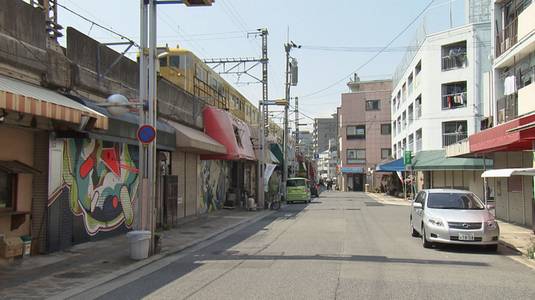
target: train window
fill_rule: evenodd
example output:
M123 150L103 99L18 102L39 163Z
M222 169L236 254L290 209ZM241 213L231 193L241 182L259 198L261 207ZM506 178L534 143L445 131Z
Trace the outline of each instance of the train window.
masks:
M159 61L160 67L167 67L167 57L163 57L159 58Z
M200 80L204 82L207 82L207 74L206 70L205 70L199 65L197 65L196 68L196 77Z
M180 68L180 56L170 56L169 59L169 63L170 67Z

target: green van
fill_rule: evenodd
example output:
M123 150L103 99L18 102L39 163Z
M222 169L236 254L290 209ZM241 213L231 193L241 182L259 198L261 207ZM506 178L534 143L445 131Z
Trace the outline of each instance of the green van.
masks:
M311 196L310 189L308 183L308 179L302 178L296 177L298 178L289 178L286 185L287 191L287 203L292 203L298 201L304 202L306 203L311 201Z

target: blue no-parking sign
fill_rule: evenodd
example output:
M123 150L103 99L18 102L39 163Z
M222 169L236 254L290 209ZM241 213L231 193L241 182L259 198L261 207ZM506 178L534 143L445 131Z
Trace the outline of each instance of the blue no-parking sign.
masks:
M156 131L154 127L150 125L143 125L141 126L140 126L137 132L137 139L143 144L149 144L155 140L156 136Z

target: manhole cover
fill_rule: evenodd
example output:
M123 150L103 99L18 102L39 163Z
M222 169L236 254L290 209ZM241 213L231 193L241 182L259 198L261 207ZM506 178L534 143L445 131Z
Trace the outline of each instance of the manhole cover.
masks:
M77 272L73 271L71 272L67 272L54 275L54 277L61 278L82 278L88 276L88 274L83 272Z
M364 202L366 206L384 206L382 203L376 202Z

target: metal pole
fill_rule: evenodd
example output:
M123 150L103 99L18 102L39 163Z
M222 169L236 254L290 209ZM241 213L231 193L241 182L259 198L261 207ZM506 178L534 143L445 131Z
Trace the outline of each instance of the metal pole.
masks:
M299 153L299 125L298 106L298 97L295 97L294 118L295 116L295 141L296 145L295 150L296 153Z
M148 27L147 18L148 14L147 7L144 0L140 0L140 47L139 70L139 102L144 103L147 99L147 70L146 65L147 31ZM137 200L135 221L137 230L141 230L148 229L144 223L143 224L145 209L143 206L147 203L145 196L147 191L142 188L146 182L147 175L146 166L146 147L139 141L139 151L138 158L139 156L138 192L138 196ZM145 122L145 114L143 104L139 108L139 121L141 127Z
M156 6L156 0L150 0L149 13L149 74L148 78L149 86L149 124L155 128L156 128L156 111L157 97L156 74L156 45L157 24L156 20L157 16ZM148 146L148 170L149 174L148 178L149 182L149 217L151 236L150 252L154 255L154 247L155 215L155 209L156 174L156 145L157 141L156 139Z
M260 29L261 33L262 41L262 101L259 102L259 120L258 120L260 129L259 133L260 137L260 151L259 149L260 157L257 168L258 170L258 205L260 209L264 209L265 197L265 183L264 174L265 162L264 160L266 156L265 153L266 149L265 140L267 129L266 127L268 123L267 112L268 105L261 103L268 100L268 91L267 64L268 60L267 53L267 37L268 33L267 29Z
M286 60L286 70L285 93L285 98L286 102L284 112L284 122L283 145L283 185L282 183L283 189L284 199L286 200L287 197L286 184L288 177L288 149L287 151L288 145L288 108L290 97L290 93L289 60L290 56L289 55L291 47L292 46L288 43L285 44Z

